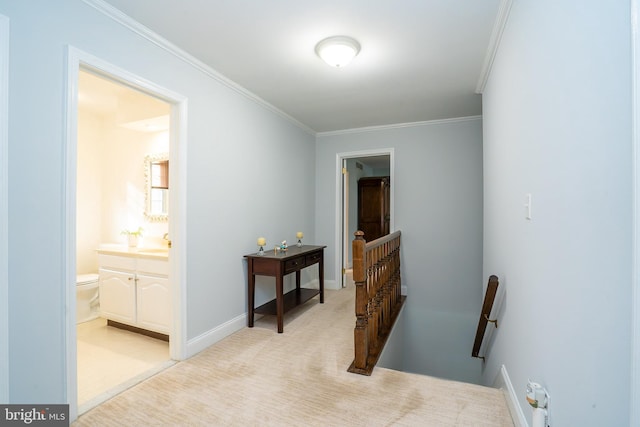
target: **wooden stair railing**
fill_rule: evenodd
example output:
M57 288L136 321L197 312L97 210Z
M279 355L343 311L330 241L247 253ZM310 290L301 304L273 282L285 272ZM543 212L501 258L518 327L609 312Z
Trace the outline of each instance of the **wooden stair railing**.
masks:
M397 231L370 242L365 242L363 231L357 231L352 245L353 259L353 277L356 288L355 307L356 323L354 331L354 360L347 371L370 376L378 360L404 302L406 297L401 295L400 256L400 242L401 232Z
M479 354L485 334L487 323L493 323L496 328L498 327L497 319L490 319L491 312L493 307L499 284L498 276L492 275L489 278L487 287L478 323L478 325L472 350L472 357L480 358L484 360L484 356L480 356Z

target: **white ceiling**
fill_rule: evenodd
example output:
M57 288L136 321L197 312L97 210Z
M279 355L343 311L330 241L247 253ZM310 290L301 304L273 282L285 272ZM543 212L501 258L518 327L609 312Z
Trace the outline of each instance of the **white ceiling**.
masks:
M317 132L480 115L482 98L475 93L501 0L269 0L105 0L110 4L231 80ZM331 69L316 56L314 49L317 42L331 35L349 35L361 43L361 52L347 68Z
M80 112L86 112L98 117L110 125L120 126L133 130L144 132L156 132L169 130L170 114L170 104L118 83L96 75L81 69L79 73L78 98L78 107Z

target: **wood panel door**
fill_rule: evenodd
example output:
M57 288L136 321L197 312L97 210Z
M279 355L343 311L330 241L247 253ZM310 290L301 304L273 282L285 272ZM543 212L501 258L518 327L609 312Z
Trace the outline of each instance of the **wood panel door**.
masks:
M358 180L358 229L364 232L364 240L371 241L383 236L389 234L390 214L390 176L384 176L382 177L363 177Z

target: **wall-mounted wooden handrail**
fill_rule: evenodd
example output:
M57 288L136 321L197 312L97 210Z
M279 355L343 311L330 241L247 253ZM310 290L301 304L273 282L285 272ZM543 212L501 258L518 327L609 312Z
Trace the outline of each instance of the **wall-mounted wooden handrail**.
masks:
M491 310L492 310L497 291L499 284L498 276L492 275L489 278L487 287L481 312L472 351L472 357L477 357L484 358L479 356L479 353L485 333L488 322L494 323L495 327L498 328L498 319L490 319Z

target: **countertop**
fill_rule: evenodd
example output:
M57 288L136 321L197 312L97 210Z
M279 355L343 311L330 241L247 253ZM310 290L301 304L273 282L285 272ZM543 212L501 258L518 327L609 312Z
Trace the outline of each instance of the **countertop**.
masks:
M131 247L121 244L101 244L96 251L100 254L123 256L129 257L144 258L163 260L168 260L169 252L169 248L165 247Z

